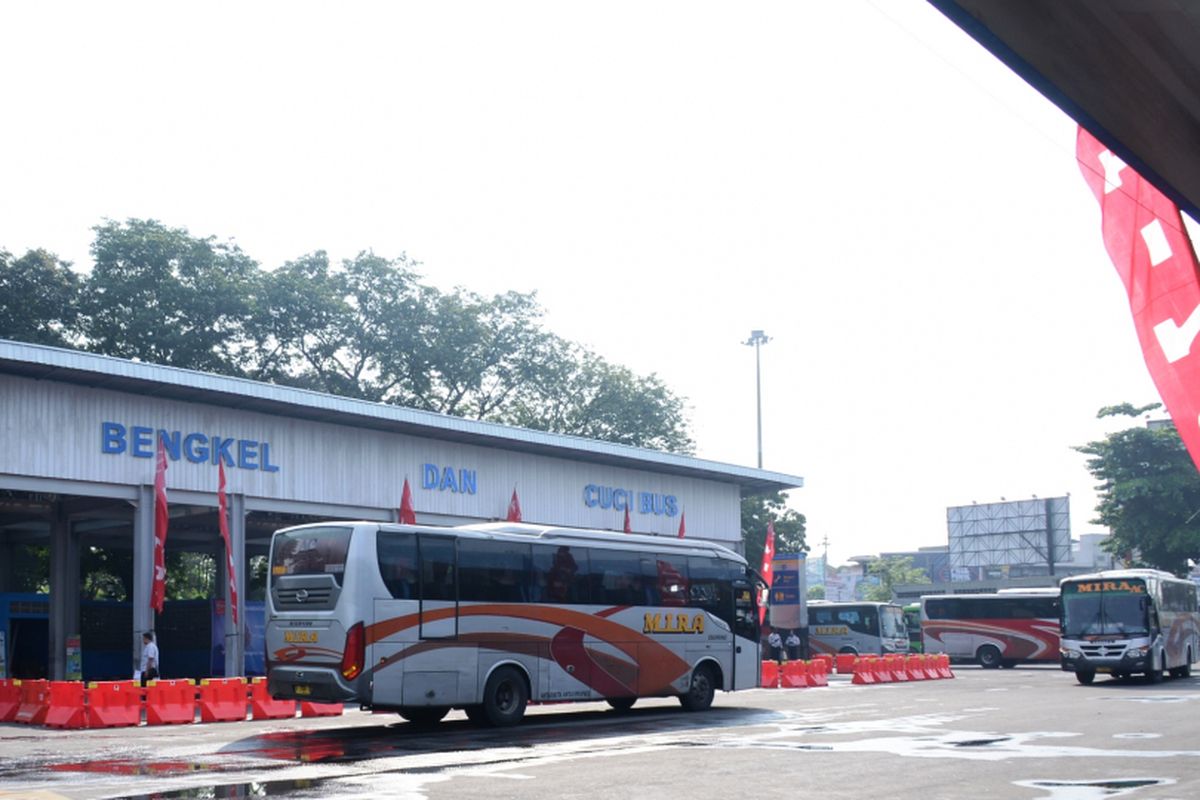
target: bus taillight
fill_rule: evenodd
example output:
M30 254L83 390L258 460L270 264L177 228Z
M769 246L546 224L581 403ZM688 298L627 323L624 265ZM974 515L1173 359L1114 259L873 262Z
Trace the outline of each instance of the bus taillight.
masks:
M353 679L359 675L363 669L365 646L365 634L363 622L358 622L347 631L341 666L341 673L347 679Z

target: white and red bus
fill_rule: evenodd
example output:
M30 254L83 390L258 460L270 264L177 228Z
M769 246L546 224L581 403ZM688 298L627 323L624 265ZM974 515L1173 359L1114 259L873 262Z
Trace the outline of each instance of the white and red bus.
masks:
M904 653L908 652L909 644L902 607L896 604L870 601L838 602L811 600L807 604L809 646L812 653L874 655Z
M605 700L616 709L627 709L641 696L677 696L686 710L708 709L716 691L758 687L760 671L756 578L742 557L719 545L699 541L505 523L443 528L362 522L328 522L283 529L275 533L271 546L266 635L268 690L274 697L329 702L356 702L371 710L396 712L412 722L437 722L452 708L462 709L472 721L499 726L518 723L529 702Z
M921 597L921 627L924 652L947 655L956 660L975 660L984 668L1013 667L1020 663L1055 662L1059 657L1059 595L1057 589L1036 590L1005 590L990 594L934 595Z
M1106 672L1119 680L1140 672L1150 681L1161 681L1165 670L1175 677L1190 677L1193 663L1200 657L1200 610L1197 603L1197 588L1194 583L1157 570L1136 569L1103 572L1067 578L1061 582L1062 599L1061 664L1063 670L1074 672L1081 684L1092 684L1097 672Z

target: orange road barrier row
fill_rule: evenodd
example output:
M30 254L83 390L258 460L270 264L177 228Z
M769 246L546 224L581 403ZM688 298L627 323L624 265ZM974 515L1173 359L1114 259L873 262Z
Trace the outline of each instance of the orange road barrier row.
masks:
M829 685L827 677L829 670L831 659L826 659L816 658L809 662L808 669L808 686L820 687Z
M856 672L856 666L858 662L858 656L851 654L845 654L839 653L836 657L836 668L838 674L852 674Z
M873 657L873 669L876 683L890 683L894 680L889 666L885 657Z
M824 671L826 675L834 670L834 656L830 654L817 653L812 655L811 662L822 662L824 665Z
M949 656L945 654L938 654L936 658L937 660L937 670L940 676L944 678L953 678L954 676L951 670Z
M854 662L853 669L853 676L852 683L858 685L867 685L877 683L876 678L877 671L875 661L875 657L863 657L858 659ZM839 660L839 672L841 672L841 663Z
M886 656L888 667L892 677L895 682L908 682L909 678L905 666L905 656L896 654Z
M49 706L49 680L23 680L20 687L21 691L20 703L13 721L23 724L40 725L44 723Z
M141 723L142 713L142 689L136 681L125 681L88 682L85 696L88 709L88 726L94 728L129 726L136 726Z
M146 712L146 721L148 725L172 724L191 724L196 720L197 704L197 693L196 684L190 679L176 679L166 680L160 679L148 682L145 692Z
M0 679L0 722L13 722L20 705L21 693L21 681L14 679Z
M780 672L778 662L771 660L764 660L761 664L761 682L760 684L762 688L779 688L780 680Z
M198 697L201 722L240 721L247 719L247 685L244 678L201 679Z
M251 679L250 688L251 715L254 720L295 718L297 711L297 704L295 700L278 700L271 698L267 691L266 679L261 677Z
M909 681L919 681L928 679L924 667L924 660L923 656L917 655L910 655L905 658L905 668Z
M342 715L344 710L344 705L341 703L321 703L300 701L300 711L302 717L315 717L338 716Z
M86 728L88 724L88 717L85 699L85 687L81 682L53 681L49 683L48 706L43 724L48 727L74 729Z
M794 661L788 661L784 664L782 673L781 684L781 688L806 688L808 685L808 667L806 662L799 660Z

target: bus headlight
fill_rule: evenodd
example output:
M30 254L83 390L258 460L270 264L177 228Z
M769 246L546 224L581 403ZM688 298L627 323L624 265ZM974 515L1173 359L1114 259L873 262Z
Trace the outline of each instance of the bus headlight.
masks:
M1070 659L1078 659L1082 657L1082 653L1080 651L1066 648L1060 648L1060 654L1064 657Z
M1147 644L1142 646L1129 648L1126 652L1126 657L1135 657L1144 656L1149 652L1150 648Z

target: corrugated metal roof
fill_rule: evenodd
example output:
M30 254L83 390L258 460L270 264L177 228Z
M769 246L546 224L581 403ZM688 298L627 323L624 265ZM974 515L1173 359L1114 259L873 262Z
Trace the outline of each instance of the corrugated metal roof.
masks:
M532 430L433 413L409 408L331 395L307 390L76 351L0 339L0 373L174 400L199 403L315 421L495 447L501 449L737 484L743 496L802 487L803 477L578 437Z

